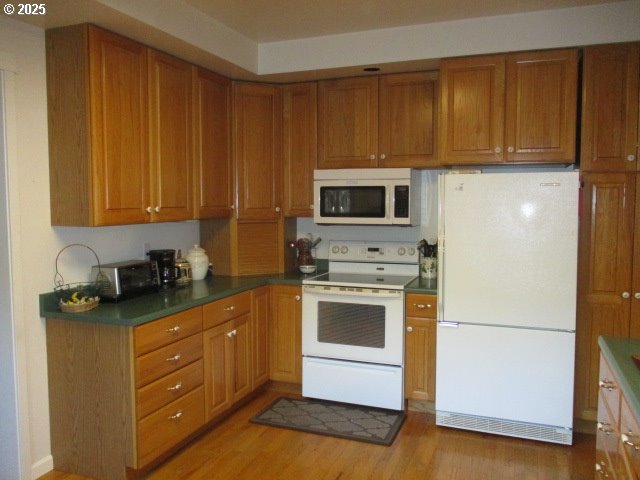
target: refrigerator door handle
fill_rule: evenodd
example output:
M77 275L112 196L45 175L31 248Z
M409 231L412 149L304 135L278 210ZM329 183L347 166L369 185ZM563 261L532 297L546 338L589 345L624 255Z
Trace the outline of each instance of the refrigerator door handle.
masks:
M438 237L437 260L437 303L436 318L439 323L444 320L444 303L444 291L443 287L445 270L444 257L444 251L445 247L444 242L445 237L444 226L444 174L439 175L438 193L439 197L438 208Z
M438 327L457 328L459 327L459 323L455 322L443 321L438 321L437 323Z

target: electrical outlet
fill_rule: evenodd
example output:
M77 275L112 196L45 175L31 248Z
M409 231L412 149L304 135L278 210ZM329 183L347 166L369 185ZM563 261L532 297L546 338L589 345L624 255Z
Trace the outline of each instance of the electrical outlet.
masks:
M143 259L147 259L149 251L150 251L150 243L148 242L144 242L143 245Z

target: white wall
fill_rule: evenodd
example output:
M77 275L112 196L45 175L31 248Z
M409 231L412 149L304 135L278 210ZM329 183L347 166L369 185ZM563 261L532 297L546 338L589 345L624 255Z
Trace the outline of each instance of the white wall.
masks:
M152 248L187 248L198 241L198 223L193 222L117 227L85 228L50 227L46 88L44 31L0 16L0 66L7 57L15 59L16 72L13 93L9 92L11 109L8 113L8 124L13 126L7 134L9 194L15 335L18 365L19 405L21 434L25 440L21 454L26 465L23 478L36 478L51 469L49 425L45 321L39 317L38 293L52 291L55 255L65 244L78 242L88 244L97 251L103 262L142 257L142 243L149 242ZM63 254L65 259L65 281L83 281L87 275L87 268L93 261L80 249L69 249ZM0 466L0 478L7 478Z

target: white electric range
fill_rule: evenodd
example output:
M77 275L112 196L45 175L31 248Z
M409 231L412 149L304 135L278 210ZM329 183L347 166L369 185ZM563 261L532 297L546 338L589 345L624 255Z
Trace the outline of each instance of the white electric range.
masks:
M329 271L303 281L302 332L303 376L303 396L398 410L404 410L403 379L404 349L404 287L419 275L418 254L414 243L392 242L331 241L329 247Z

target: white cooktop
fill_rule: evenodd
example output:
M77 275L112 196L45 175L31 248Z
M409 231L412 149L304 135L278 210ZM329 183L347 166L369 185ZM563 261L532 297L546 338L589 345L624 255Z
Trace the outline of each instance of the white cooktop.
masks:
M335 272L329 272L307 279L303 279L303 284L314 285L345 286L368 288L380 288L401 290L409 283L415 279L417 275L417 270L415 275L366 274L347 273Z

